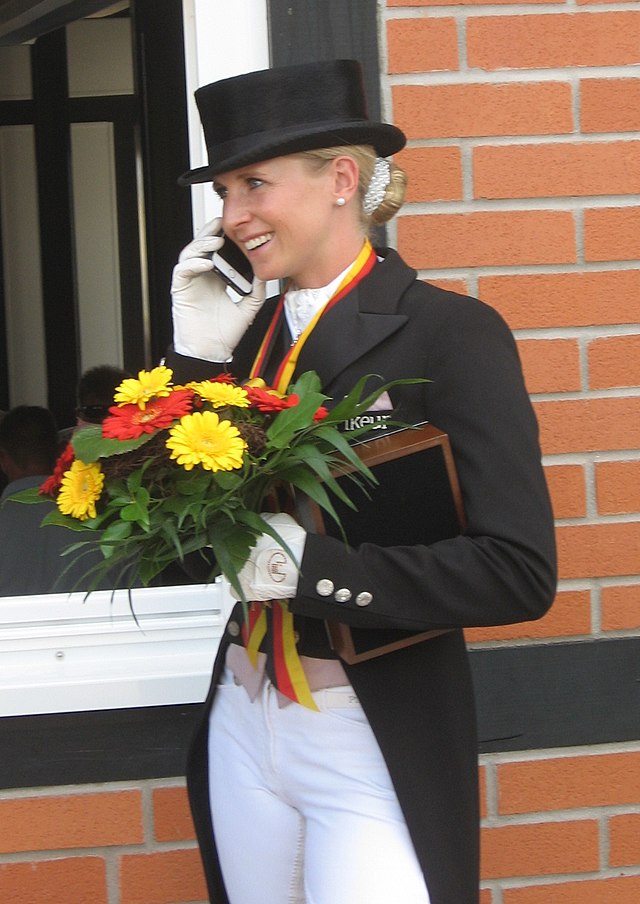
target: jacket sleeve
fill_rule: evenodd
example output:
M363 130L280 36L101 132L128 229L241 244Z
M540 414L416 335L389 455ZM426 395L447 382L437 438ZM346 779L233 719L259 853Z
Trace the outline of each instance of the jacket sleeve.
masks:
M429 339L424 369L432 381L423 389L426 418L449 434L462 492L467 528L460 536L428 545L380 547L365 542L355 550L330 536L308 535L296 599L290 603L293 612L342 622L357 627L423 629L503 624L540 618L554 601L556 570L553 519L541 463L537 424L524 384L516 346L509 328L494 310L476 300L457 298L447 303L448 311ZM407 486L398 488L398 517L402 517L403 497L412 491Z

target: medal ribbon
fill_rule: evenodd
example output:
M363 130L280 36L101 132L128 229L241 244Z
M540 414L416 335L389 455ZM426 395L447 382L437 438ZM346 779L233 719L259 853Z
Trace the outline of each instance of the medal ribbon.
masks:
M270 633L273 655L267 659L267 669L271 663L273 671L273 681L277 689L284 695L293 701L313 710L318 710L314 700L297 650L294 630L293 615L289 610L286 600L274 600L270 610L271 618Z
M245 622L242 627L242 635L245 647L252 666L256 669L257 655L261 643L267 631L267 620L264 606L257 602L251 602Z
M296 646L293 616L284 600L274 601L270 604L251 603L247 622L243 627L243 638L250 660L255 667L258 651L263 640L267 636L271 649L267 661L267 668L276 687L284 696L313 710L317 710ZM320 319L327 312L362 280L371 270L378 259L370 242L367 238L358 256L326 304L314 316L288 351L277 370L273 388L282 393L286 392L296 367L300 352ZM270 353L284 314L284 293L280 299L249 374L251 379L259 376Z
M296 646L293 616L284 600L274 601L270 603L251 602L242 631L242 636L252 667L256 667L258 651L266 635L271 648L267 660L267 670L278 691L293 701L317 711Z
M370 242L367 238L358 256L326 304L316 314L287 352L276 373L273 388L280 392L285 393L289 385L302 348L320 319L324 315L368 274L376 263L377 256ZM250 379L259 376L267 358L284 311L284 294L280 299L250 372Z

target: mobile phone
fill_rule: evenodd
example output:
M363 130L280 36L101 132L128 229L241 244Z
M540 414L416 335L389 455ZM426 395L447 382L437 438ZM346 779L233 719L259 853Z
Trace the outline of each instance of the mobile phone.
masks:
M220 275L224 282L240 295L246 296L251 292L254 275L249 261L237 245L225 236L225 241L221 248L212 254L212 259L214 266L214 271ZM219 236L224 235L221 230Z

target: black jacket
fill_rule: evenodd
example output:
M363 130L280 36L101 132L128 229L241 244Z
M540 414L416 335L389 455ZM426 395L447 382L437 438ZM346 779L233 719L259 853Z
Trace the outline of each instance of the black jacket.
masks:
M429 421L449 434L461 487L467 523L462 535L427 546L416 545L385 548L364 543L356 551L328 536L308 535L297 596L289 605L296 616L380 629L429 629L503 624L540 618L553 601L556 581L553 521L540 460L537 426L523 380L515 343L507 325L493 309L474 299L450 293L419 280L394 251L382 250L383 262L321 319L301 352L296 372L318 371L326 394L338 400L365 374L378 374L386 381L407 377L424 377L431 382L392 390L394 417L409 423ZM387 762L427 882L432 904L475 904L479 900L477 758L473 690L461 629L437 638L345 668L365 710ZM228 904L216 859L208 802L206 752L207 716L193 742L188 771L188 789L213 903ZM237 349L230 370L240 379L246 377L276 301L267 302ZM167 362L180 380L212 376L217 366L171 354ZM328 578L336 587L352 589L352 599L345 603L317 593L318 582ZM208 715L228 638L222 639L206 708ZM403 519L403 499L411 488L398 486L397 518ZM372 594L371 604L359 607L354 600L362 590Z

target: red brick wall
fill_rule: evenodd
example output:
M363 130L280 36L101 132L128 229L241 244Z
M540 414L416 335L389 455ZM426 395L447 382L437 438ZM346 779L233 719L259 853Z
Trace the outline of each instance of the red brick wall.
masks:
M472 0L454 7L445 0L387 0L385 21L389 110L410 139L399 159L410 175L409 201L397 223L397 246L427 280L481 297L500 311L513 329L540 424L545 466L557 522L560 580L555 606L539 623L467 631L469 642L485 646L632 635L640 633L640 78L640 9L632 2L591 9L588 3L516 3ZM640 743L481 756L483 792L483 904L636 904L640 899Z
M589 749L484 755L481 759L483 904L637 904L640 896L640 751L639 743ZM0 901L21 904L202 904L207 898L182 778L163 780L5 792L0 803Z
M4 792L0 801L0 901L13 904L197 904L203 904L208 899L182 779Z

